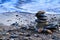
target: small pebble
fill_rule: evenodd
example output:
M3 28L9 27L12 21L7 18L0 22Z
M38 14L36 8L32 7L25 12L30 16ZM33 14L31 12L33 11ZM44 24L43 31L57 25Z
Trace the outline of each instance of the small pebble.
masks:
M38 34L34 34L35 37L39 37L39 35Z
M17 18L19 15L16 15Z
M28 33L25 33L26 38L27 37L28 37L32 36Z
M28 37L24 37L23 40L28 40L29 38Z

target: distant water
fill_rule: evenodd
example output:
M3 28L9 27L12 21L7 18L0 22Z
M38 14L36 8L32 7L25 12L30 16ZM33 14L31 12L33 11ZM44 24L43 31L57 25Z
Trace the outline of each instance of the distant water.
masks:
M51 12L60 13L60 0L0 0L0 13L7 12L12 12L17 11L22 12L20 11L24 12L28 12L35 13L40 10L44 10L48 12Z

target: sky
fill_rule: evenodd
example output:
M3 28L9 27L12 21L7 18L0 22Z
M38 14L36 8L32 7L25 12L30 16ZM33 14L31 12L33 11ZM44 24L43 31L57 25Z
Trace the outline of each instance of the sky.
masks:
M44 11L48 12L52 13L50 12L56 13L60 13L60 0L0 0L0 13L7 12L12 12L17 11L21 12L19 11L26 12L35 13L40 10L44 10Z

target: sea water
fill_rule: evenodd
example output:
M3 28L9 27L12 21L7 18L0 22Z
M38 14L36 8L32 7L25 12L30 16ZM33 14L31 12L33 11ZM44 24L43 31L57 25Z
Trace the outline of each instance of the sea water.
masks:
M40 10L44 10L48 12L52 12L59 13L60 11L60 0L0 0L0 13L7 12L13 12L17 11L22 12L20 11L25 12L35 13Z

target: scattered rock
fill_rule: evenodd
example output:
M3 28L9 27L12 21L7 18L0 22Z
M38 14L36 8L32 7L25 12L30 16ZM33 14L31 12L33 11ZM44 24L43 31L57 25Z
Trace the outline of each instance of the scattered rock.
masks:
M58 37L53 35L52 38L52 39L56 40L60 40L60 38L58 38Z
M48 33L52 34L52 31L51 30L47 30Z
M21 29L26 29L24 30L29 29L29 26L27 25L21 25Z
M26 30L28 28L24 27L22 27L20 28Z
M24 37L23 40L32 40L32 38L30 37Z
M52 31L47 29L40 29L42 28L38 29L38 32L41 33L48 33L52 34Z
M41 29L38 29L38 32L41 33L43 29L39 28Z
M10 25L13 26L18 26L19 28L19 24L16 22Z
M20 32L19 31L19 35L24 35L24 33Z
M14 40L12 37L10 40Z
M29 37L24 37L23 40L29 40Z
M9 37L12 38L18 38L18 35L13 34Z
M17 18L19 15L16 15Z
M39 35L38 34L34 34L35 37L39 37Z
M53 31L58 29L58 25L50 24L45 28L50 30Z
M12 20L7 20L7 22L10 22Z
M28 33L25 33L23 34L27 37L28 37L32 36Z

